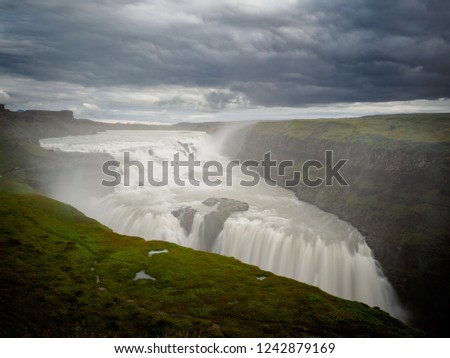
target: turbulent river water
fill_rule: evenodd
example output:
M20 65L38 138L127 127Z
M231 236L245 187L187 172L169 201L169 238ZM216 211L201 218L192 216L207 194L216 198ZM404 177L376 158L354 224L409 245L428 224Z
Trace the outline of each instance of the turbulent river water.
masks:
M194 176L201 182L198 186L188 183L188 170L180 169L180 177L187 185L181 186L174 181L173 167L168 164L169 180L168 185L153 186L141 180L136 165L130 168L130 186L117 185L110 194L102 197L81 198L72 192L56 198L74 206L119 233L141 237L147 240L165 240L196 249L204 249L224 255L233 257L271 272L317 286L325 291L340 297L363 302L371 306L378 306L397 318L405 319L405 314L398 302L394 291L361 234L348 223L309 204L299 201L292 192L283 188L271 186L262 180L255 186L241 186L240 181L249 178L236 169L230 173L226 184L226 171L221 178L223 184L216 186L206 185L202 180L201 164L212 160L222 163L225 168L229 162L221 153L221 141L203 132L185 131L109 131L98 134L45 139L41 141L41 147L68 152L108 153L123 164L123 152L128 152L131 160L142 162L147 172L149 161L153 167L152 177L156 180L162 178L164 161L173 161L176 153L183 162L193 153L201 165L195 169ZM212 244L205 245L205 233L204 216L213 209L201 203L211 197L235 199L249 204L249 210L231 213ZM189 206L196 210L190 234L182 227L172 211ZM116 171L123 175L122 164ZM112 179L105 175L105 179Z

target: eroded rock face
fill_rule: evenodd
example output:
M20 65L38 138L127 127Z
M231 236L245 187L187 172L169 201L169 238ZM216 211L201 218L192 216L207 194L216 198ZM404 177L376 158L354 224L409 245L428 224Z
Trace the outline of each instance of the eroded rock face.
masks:
M194 217L197 211L191 207L183 207L178 209L171 212L175 217L179 219L181 227L183 227L189 235L191 233Z
M204 246L202 249L209 251L211 250L217 237L222 230L225 222L230 215L234 212L246 211L250 208L247 203L232 199L224 198L213 198L215 197L204 200L203 204L211 207L217 205L216 210L209 213L204 217L204 238L203 242Z

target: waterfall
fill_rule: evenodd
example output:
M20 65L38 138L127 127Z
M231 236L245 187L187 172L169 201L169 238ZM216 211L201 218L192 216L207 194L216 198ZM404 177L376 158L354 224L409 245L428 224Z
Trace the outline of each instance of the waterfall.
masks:
M173 168L169 165L169 180L167 185L158 187L149 185L140 186L138 167L130 167L131 178L129 186L118 185L111 194L101 197L84 198L73 195L65 197L59 191L57 199L67 202L119 233L141 237L147 240L162 240L201 250L208 249L213 252L232 257L274 273L316 286L333 295L379 307L400 319L406 319L405 313L399 304L395 293L361 234L354 227L331 214L324 212L312 205L299 201L292 192L283 188L270 186L264 181L250 188L238 185L244 174L232 171L232 185L207 186L202 179L202 171L196 167L193 174L200 182L199 186L188 184L179 187L173 180ZM213 138L203 132L179 131L109 131L94 135L43 139L40 146L70 152L110 153L117 161L123 162L123 152L128 151L131 159L143 163L146 171L151 161L155 180L162 178L164 160L173 160L174 154L178 154L180 160L186 160L192 152L201 163L212 159L226 166L228 159L220 154ZM201 203L211 197L235 199L249 204L249 210L231 213L211 246L205 240L205 215L216 209ZM172 211L187 207L195 210L190 231L182 227ZM190 174L187 169L180 171L180 178L187 181ZM122 165L119 171L123 174Z
M328 292L337 296L366 303L371 306L378 306L393 313L401 313L394 301L395 293L374 259L369 248L356 231L349 231L349 241L335 240L328 242L322 238L320 234L307 230L301 230L295 235L287 233L261 218L251 219L242 217L229 220L216 241L213 251L223 255L235 257L244 262L251 263L271 272L317 286Z

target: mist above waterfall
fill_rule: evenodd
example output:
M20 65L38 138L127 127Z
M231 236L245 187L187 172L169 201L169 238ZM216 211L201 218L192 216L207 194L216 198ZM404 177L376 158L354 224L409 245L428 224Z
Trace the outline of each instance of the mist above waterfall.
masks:
M160 240L172 242L195 249L206 250L233 257L271 272L317 286L334 295L380 307L398 318L405 319L405 313L399 305L393 288L385 277L361 234L349 224L309 204L299 201L292 192L280 187L269 186L263 179L256 186L246 187L238 185L243 175L238 171L233 171L233 185L209 186L202 182L202 172L198 167L193 174L200 182L199 186L189 185L187 170L181 171L180 176L187 181L185 186L178 186L172 179L164 186L141 185L138 168L132 167L130 186L117 185L109 194L84 196L72 189L64 191L64 182L51 195L70 204L119 233L141 237L147 240ZM230 155L236 148L242 128L236 127L211 136L203 132L183 131L109 131L93 135L46 139L41 141L41 146L66 152L107 153L120 162L125 151L129 152L131 159L143 163L146 171L151 161L155 179L162 173L162 162L172 160L176 153L181 160L186 160L191 153L202 163L211 160L221 162L225 168L229 160L223 153ZM211 197L232 199L249 204L248 210L229 213L222 226L218 228L216 238L206 232L205 217L218 207L204 205L204 201ZM190 230L186 230L172 212L181 208L190 208L194 214ZM223 150L224 138L234 132L236 145Z

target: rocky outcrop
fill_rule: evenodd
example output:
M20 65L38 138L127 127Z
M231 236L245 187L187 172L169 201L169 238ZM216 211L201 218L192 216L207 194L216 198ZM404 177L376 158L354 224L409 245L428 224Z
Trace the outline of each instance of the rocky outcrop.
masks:
M217 198L213 197L209 198L202 202L205 205L211 207L217 205L217 211L225 213L229 215L234 212L247 211L249 207L248 203L242 202L237 200L226 198Z
M191 234L192 226L195 215L197 211L191 207L182 207L171 212L173 216L174 216L179 219L180 222L180 226L184 228L186 230L187 234Z
M211 207L216 206L215 210L209 213L204 216L204 246L203 250L209 251L211 250L217 237L222 230L225 222L232 213L237 212L246 211L250 208L247 203L232 199L226 198L216 198L209 198L202 202L205 205Z
M232 199L226 198L218 198L212 197L203 201L202 204L209 207L214 207L214 210L206 214L203 219L203 230L200 250L201 249L207 251L211 250L217 237L222 230L225 222L232 213L246 211L250 208L247 203ZM191 232L194 218L197 211L191 207L183 207L172 211L172 215L179 219L181 227L185 229L189 235Z

